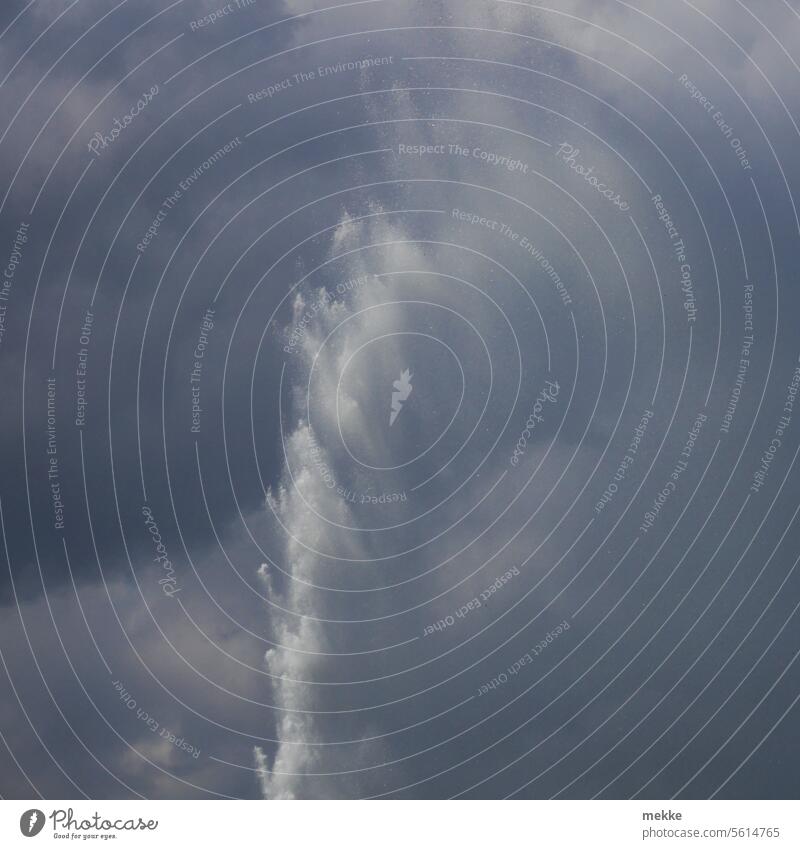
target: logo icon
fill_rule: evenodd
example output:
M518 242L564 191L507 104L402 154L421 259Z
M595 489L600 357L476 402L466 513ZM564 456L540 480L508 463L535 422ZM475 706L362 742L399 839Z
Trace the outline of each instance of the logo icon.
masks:
M31 837L38 835L45 824L45 815L40 809L31 809L24 812L20 818L20 828L21 832L24 836Z
M403 404L409 397L413 388L410 382L412 375L407 368L401 374L399 380L393 381L393 387L395 391L392 392L391 408L389 423L391 427L393 425L402 408Z

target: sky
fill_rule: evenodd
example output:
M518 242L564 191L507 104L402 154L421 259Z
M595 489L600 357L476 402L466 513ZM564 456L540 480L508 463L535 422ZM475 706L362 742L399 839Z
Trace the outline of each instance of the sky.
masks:
M800 781L799 505L800 341L797 334L800 159L800 5L796 2L572 0L360 0L332 4L292 0L6 0L0 11L0 430L0 795L4 798L576 798L796 798Z

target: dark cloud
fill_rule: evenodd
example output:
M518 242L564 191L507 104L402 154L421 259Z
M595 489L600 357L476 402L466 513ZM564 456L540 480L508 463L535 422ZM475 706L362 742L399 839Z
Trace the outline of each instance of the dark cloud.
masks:
M0 293L2 571L0 792L5 797L569 797L791 798L798 779L792 730L797 694L797 374L794 261L800 226L795 206L798 10L787 5L757 11L711 0L698 9L571 0L549 9L508 2L188 3L6 3L0 17L2 264L9 284Z

